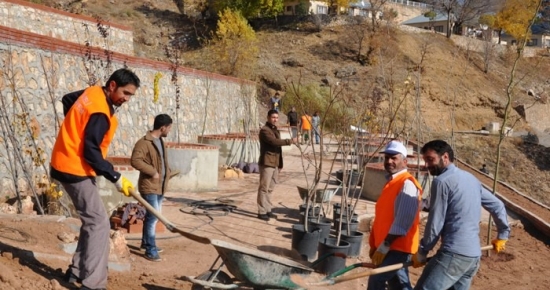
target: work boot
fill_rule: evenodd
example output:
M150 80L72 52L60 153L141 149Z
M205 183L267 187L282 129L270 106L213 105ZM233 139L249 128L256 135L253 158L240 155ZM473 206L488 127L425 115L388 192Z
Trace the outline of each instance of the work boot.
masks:
M275 218L276 220L277 217L278 216L272 213L273 212L268 212L266 215L270 218Z
M258 214L258 218L265 221L269 221L270 219L269 215L267 214Z
M72 273L72 271L70 267L65 273L63 279L68 283L72 284L76 283L80 283L83 281L79 277Z

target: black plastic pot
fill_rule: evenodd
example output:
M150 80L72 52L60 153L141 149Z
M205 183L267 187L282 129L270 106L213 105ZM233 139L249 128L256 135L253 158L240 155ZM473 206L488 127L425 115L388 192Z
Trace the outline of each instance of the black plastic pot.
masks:
M318 246L319 238L322 229L308 229L308 232L305 231L305 226L302 224L294 224L292 227L292 249L296 250L300 254L304 260L311 261L315 259Z
M317 216L320 213L321 209L319 206L314 206L311 204L310 204L308 212L309 212L309 215L313 215ZM299 212L302 213L304 213L306 210L306 204L300 204L299 208Z
M340 240L340 244L336 245L337 238L328 238L319 242L319 258L326 257L324 256L333 253L341 253L347 255L350 245L347 241ZM343 269L346 265L346 259L341 257L331 256L321 261L316 267L315 267L317 271L329 275L339 270Z
M333 206L333 212L334 212L333 216L335 217L339 217L341 212L341 204L339 203L334 203ZM347 210L349 213L351 210L351 205L348 205Z
M349 222L350 228L350 232L352 232L357 231L359 223L357 220L351 220L350 224ZM342 220L341 231L343 233L347 233L348 227L348 221L345 219ZM340 223L339 217L334 219L333 229L337 231L338 231L338 226Z
M345 171L341 170L336 171L336 175L338 184L342 184L342 181L346 183L347 186L352 187L356 186L360 186L362 182L362 179L358 170L354 169L353 170L349 169L346 171L347 175L347 177L345 181L344 178L344 172ZM350 180L349 178L351 178L351 182Z
M353 232L349 235L346 234L346 230L341 233L341 239L346 241L350 243L350 247L348 251L348 257L356 257L360 256L362 245L363 238L364 236L362 232L355 231Z
M329 237L332 224L331 219L321 217L319 220L315 218L309 219L309 226L313 229L321 229L321 231L319 239L321 241Z

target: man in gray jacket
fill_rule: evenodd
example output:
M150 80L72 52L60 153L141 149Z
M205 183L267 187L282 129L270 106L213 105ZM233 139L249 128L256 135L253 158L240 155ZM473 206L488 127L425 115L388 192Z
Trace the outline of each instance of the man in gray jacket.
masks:
M158 211L161 212L163 197L168 184L168 181L171 176L171 171L168 165L168 158L165 144L162 138L167 136L171 129L172 125L172 118L166 114L161 114L156 116L154 121L153 130L149 132L135 144L131 158L131 165L139 171L138 189L143 198ZM163 251L156 246L155 237L155 232L157 219L151 212L147 211L143 226L142 242L141 247L145 249L145 258L151 261L157 262L161 260L158 253Z
M260 181L257 198L258 208L258 218L267 221L272 217L276 217L272 212L271 195L275 185L278 181L278 174L283 167L283 159L281 146L290 145L297 142L295 138L281 140L279 131L276 126L279 116L278 112L273 109L268 111L266 124L262 127L259 134L260 146L260 155L259 159L260 175Z

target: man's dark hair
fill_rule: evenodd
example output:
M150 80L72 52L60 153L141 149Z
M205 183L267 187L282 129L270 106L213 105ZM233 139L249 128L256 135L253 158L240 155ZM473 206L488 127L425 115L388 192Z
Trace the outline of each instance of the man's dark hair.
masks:
M173 122L172 118L169 115L165 114L160 114L156 116L154 120L154 124L153 129L156 130L160 129L162 126L166 126L172 124Z
M140 79L135 73L128 69L124 68L115 71L109 78L106 83L106 87L108 87L110 82L113 81L116 83L117 87L122 87L131 84L135 85L137 89L138 88L140 87Z
M272 116L271 115L275 114L279 114L279 112L277 110L273 109L272 109L268 111L267 116L268 118Z
M454 162L454 153L452 147L446 142L442 140L434 140L425 144L421 149L421 154L427 153L425 152L430 149L436 152L441 157L444 153L448 153L449 159L452 162Z

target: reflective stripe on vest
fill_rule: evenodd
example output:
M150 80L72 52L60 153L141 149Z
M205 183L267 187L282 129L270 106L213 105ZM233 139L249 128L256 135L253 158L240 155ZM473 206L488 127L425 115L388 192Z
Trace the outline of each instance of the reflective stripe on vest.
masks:
M406 179L411 180L419 190L418 200L420 205L422 191L422 187L414 177L409 172L405 172L398 175L387 183L383 189L382 193L376 203L375 208L375 218L374 220L371 234L373 234L375 246L377 247L383 242L390 230L394 219L394 210L396 197L401 192L404 183ZM416 253L419 245L419 211L418 211L411 227L405 236L401 236L393 241L390 247L391 250L395 250L407 253Z
M95 113L101 113L105 115L109 121L110 125L108 130L105 135L100 147L103 158L107 157L108 148L113 138L118 125L117 117L111 115L110 106L107 101L102 88L98 86L88 87L84 92L75 102L65 117L52 152L51 166L58 171L78 176L96 176L95 172L85 160L83 155L84 147L84 137L85 129L91 115Z

